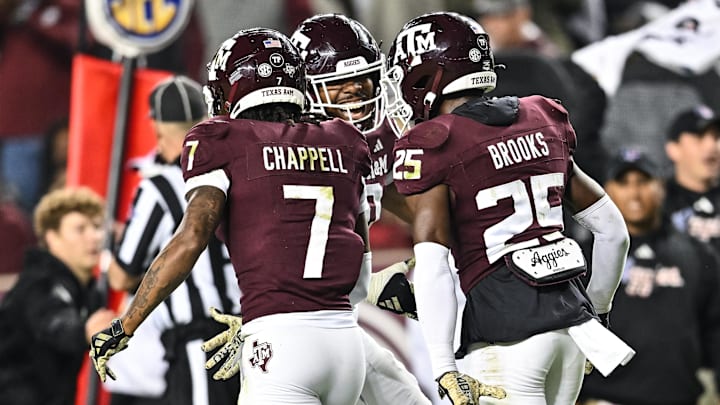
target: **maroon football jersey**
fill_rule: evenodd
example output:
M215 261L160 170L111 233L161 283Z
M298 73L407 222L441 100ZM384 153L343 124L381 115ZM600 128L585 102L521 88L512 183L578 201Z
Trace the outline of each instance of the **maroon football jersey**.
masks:
M393 159L393 151L394 143L397 138L387 122L385 120L382 125L370 133L366 134L367 142L369 146L371 155L371 173L365 178L366 184L366 192L369 205L369 212L365 214L370 225L379 219L382 207L381 203L384 187L393 182L392 177L391 170Z
M368 175L370 164L368 146L362 134L351 125L337 119L320 124L300 123L290 124L218 118L196 125L186 137L182 163L185 180L218 169L222 169L230 180L227 198L227 206L220 233L228 247L242 293L241 305L245 322L268 314L322 310L351 310L348 295L357 280L364 250L363 240L354 230L359 211L362 192L362 177Z
M556 102L540 96L521 98L517 120L510 126L489 126L470 118L452 114L443 115L419 124L396 142L395 150L394 177L398 190L405 195L420 193L440 184L446 184L452 192L451 209L455 241L451 249L456 261L463 290L467 292L481 279L503 262L501 258L509 252L525 247L548 243L542 236L563 230L562 199L572 165L570 160L576 145L576 136L569 122L566 110Z

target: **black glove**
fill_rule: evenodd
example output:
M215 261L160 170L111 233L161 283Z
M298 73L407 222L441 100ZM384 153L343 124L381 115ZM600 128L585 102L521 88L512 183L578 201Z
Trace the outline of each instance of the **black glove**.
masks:
M128 342L132 336L126 334L120 320L115 318L111 323L111 326L93 335L91 339L90 355L94 367L100 377L102 382L106 382L106 375L115 380L115 375L107 366L107 362L111 356L127 348Z
M487 385L479 382L475 378L455 371L444 373L438 380L438 390L441 400L447 395L453 405L474 405L479 404L479 398L482 396L487 396L498 399L502 399L506 397L506 393L504 389L498 386Z
M413 286L406 276L407 272L414 267L414 257L406 261L396 263L378 272L372 274L368 294L366 301L383 309L417 320L417 310Z

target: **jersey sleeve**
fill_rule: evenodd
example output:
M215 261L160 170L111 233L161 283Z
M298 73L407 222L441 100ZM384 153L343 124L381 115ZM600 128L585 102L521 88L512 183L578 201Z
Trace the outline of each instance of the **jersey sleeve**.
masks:
M188 182L191 178L206 174L218 170L224 170L228 164L232 159L234 151L230 139L230 122L223 119L215 119L202 122L191 129L185 138L183 152L181 158L181 164L185 181Z
M400 193L404 195L411 195L426 191L439 184L443 183L447 176L452 162L448 161L449 156L445 152L444 146L449 137L448 127L431 121L427 121L413 128L402 138L395 142L393 172L393 178Z
M572 160L577 146L577 135L570 121L569 111L561 104L560 100L553 99L541 96L531 96L528 98L533 98L539 100L538 103L546 112L548 118L554 120L562 128L562 132L564 135L564 141L567 146L569 159L568 160L567 170L568 176L566 177L569 185L569 179L573 176L574 170L574 164Z
M557 118L565 127L566 141L568 145L570 155L573 155L577 145L577 137L574 129L570 121L569 113L565 107L557 100L548 98L544 98L552 111Z

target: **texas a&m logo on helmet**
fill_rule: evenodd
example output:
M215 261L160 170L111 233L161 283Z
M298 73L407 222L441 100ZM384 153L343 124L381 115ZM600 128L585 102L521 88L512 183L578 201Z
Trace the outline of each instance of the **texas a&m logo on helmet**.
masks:
M453 12L437 12L420 16L406 23L395 39L388 54L389 67L385 78L382 82L386 99L385 105L388 119L397 136L401 136L417 120L428 120L437 105L436 98L466 90L475 89L485 92L495 89L496 79L494 59L489 43L489 37L480 24L471 18Z

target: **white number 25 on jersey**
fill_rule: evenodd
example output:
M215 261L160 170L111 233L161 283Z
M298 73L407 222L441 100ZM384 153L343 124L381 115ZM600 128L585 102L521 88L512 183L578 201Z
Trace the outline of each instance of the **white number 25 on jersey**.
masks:
M421 178L421 161L415 157L423 154L423 149L408 149L404 150L397 150L393 167L393 180L417 180ZM404 166L403 170L399 169Z

